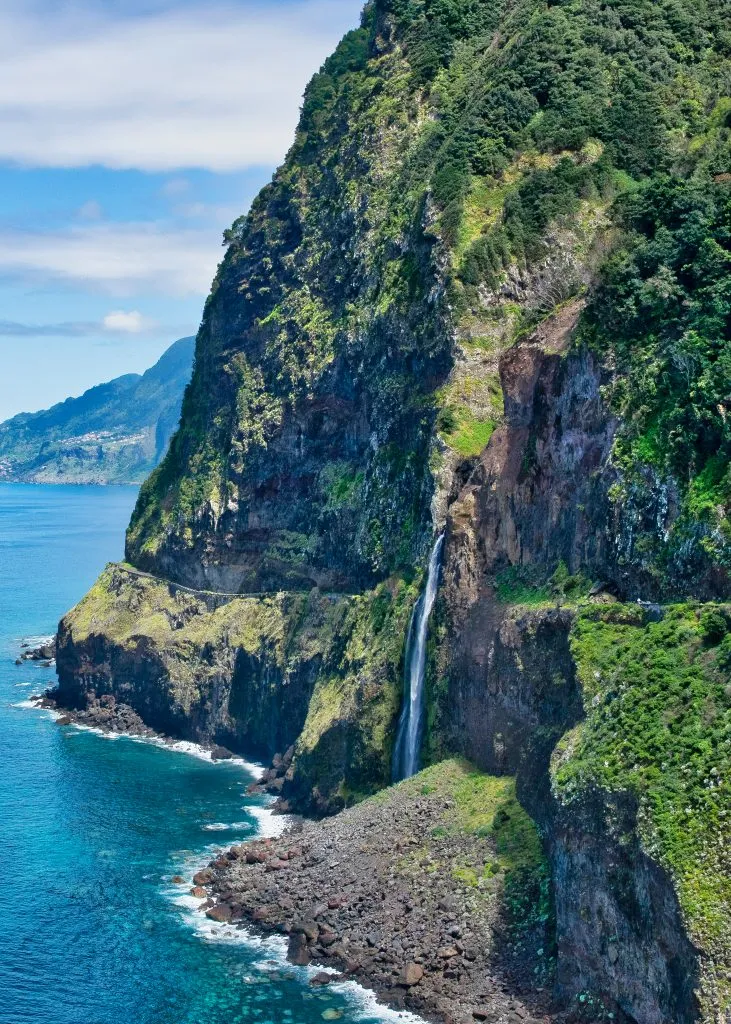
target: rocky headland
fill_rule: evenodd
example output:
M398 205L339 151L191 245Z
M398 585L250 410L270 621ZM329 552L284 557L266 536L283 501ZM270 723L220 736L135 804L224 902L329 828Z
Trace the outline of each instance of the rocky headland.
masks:
M113 695L104 695L99 698L90 698L83 708L71 708L59 701L57 688L52 688L29 699L36 707L59 713L55 723L60 726L78 725L112 735L158 740L168 745L176 744L179 738L163 734L149 727L131 706L118 702ZM205 744L200 747L209 752L212 761L232 760L236 755L229 749L219 744ZM273 767L266 772L264 782L252 784L252 790L267 792L271 791L268 786L269 779L278 777L277 769Z
M31 413L22 413L0 424L0 481L46 484L112 484L141 483L162 458L178 423L183 393L191 375L195 341L191 337L178 340L165 352L157 363L143 374L128 374L92 388L80 396L68 399L49 409Z
M21 665L26 662L39 663L44 667L51 667L56 657L56 638L54 635L34 644L29 641L23 641L19 654L14 664Z

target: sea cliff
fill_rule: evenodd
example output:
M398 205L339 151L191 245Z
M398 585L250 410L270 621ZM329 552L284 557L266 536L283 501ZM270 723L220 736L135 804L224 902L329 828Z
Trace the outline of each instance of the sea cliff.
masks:
M59 700L75 708L112 695L156 729L264 756L280 755L272 781L286 806L320 816L340 811L387 787L401 699L406 635L436 534L445 533L442 576L428 648L425 764L462 754L492 779L513 779L518 801L536 824L548 867L555 960L542 978L566 1013L647 1024L728 1021L731 962L729 840L729 508L728 163L731 69L721 4L623 2L550 5L453 0L377 0L309 85L294 145L272 182L231 230L198 334L194 375L170 452L144 486L128 532L126 556L61 623L58 646Z

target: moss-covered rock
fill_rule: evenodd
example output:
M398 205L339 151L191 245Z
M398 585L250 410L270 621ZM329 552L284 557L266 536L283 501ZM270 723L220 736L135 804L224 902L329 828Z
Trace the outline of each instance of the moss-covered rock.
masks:
M620 605L584 608L574 624L571 640L587 718L563 738L554 755L552 767L553 790L565 821L572 817L572 805L599 791L609 803L619 795L633 811L625 816L624 828L631 829L643 854L663 867L672 879L689 939L703 953L702 972L709 1019L714 1007L731 1005L728 976L731 954L731 691L718 631L704 634L703 626L713 619L731 625L730 605L699 606L686 604L663 608L661 621L647 622L640 608Z
M402 640L418 586L394 577L372 592L354 597L324 595L318 592L237 597L192 590L164 582L125 565L110 565L81 603L66 616L60 626L57 659L60 684L59 700L68 707L84 707L89 699L109 694L134 709L148 725L167 735L223 744L246 754L267 758L296 744L295 760L285 782L284 796L317 813L330 813L389 782L393 731L400 704Z

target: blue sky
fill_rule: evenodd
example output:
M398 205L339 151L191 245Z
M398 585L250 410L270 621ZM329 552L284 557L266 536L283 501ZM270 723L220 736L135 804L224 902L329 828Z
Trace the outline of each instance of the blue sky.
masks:
M357 25L363 0L242 0L226 3L186 0L35 2L0 1L0 418L44 407L121 373L145 370L176 337L195 332L206 293L221 253L221 232L246 209L291 143L303 87L346 30Z

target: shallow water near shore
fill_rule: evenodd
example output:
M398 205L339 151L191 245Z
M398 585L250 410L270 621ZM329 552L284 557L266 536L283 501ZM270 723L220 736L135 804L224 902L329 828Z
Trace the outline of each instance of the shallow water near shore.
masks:
M343 1022L391 1019L401 1016L376 1007L371 997L350 985L323 992L309 990L307 972L284 963L282 940L263 940L212 924L198 913L186 887L171 884L175 873L190 875L215 849L277 827L263 799L246 796L252 768L243 763L213 763L192 751L121 738L109 739L90 730L57 726L51 713L28 709L27 699L55 681L54 671L32 664L14 665L22 638L52 634L59 616L81 596L107 561L121 557L124 531L136 494L135 488L53 487L0 484L0 866L0 1024L280 1024L318 1024L337 1015Z

